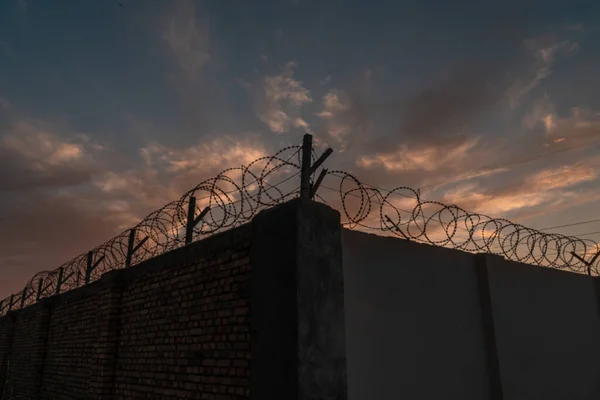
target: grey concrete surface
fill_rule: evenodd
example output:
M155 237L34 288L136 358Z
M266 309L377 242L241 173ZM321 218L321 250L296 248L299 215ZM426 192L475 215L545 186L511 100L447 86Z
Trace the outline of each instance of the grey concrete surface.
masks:
M537 267L504 260L495 259L488 263L488 272L504 400L585 400L600 399L600 322L593 279L587 276L541 267Z
M480 400L489 398L489 382L479 301L478 285L473 255L448 249L353 231L343 230L342 240L345 286L348 383L350 400L391 399L441 399Z

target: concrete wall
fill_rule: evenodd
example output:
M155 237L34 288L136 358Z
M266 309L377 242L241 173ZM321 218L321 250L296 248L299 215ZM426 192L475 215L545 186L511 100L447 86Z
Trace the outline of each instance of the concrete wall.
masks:
M497 256L471 254L404 240L344 230L342 234L347 322L347 351L349 398L355 400L374 398L528 400L600 399L600 323L597 292L598 279L561 271L511 262Z
M397 398L416 399L444 399L479 400L488 398L489 388L475 266L471 254L353 231L344 230L342 236L346 302L348 383L350 400Z
M251 398L265 400L294 399L346 399L343 281L339 214L324 205L302 200L295 200L258 214L251 223L191 244L130 268L109 272L96 282L0 317L0 385L7 381L3 400L21 399L198 399L237 400Z
M504 398L512 400L600 399L600 324L594 282L590 277L541 267L534 267L499 259L495 259L487 265L499 362Z

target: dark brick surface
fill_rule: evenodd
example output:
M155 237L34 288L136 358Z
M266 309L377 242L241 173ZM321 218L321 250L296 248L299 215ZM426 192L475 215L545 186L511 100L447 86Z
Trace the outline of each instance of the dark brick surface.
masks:
M14 398L65 400L82 399L249 399L250 332L250 311L248 284L250 275L250 226L245 225L162 255L130 268L110 272L92 284L48 299L0 318L0 386L7 374L7 392ZM6 361L10 357L10 369L6 375Z
M96 338L95 321L96 317L95 312L98 296L90 296L71 302L66 302L53 307L50 320L44 372L42 386L42 399L74 399L84 397L88 388L93 351L93 344Z
M123 293L115 387L117 399L141 398L206 399L240 399L249 397L249 364L250 352L249 321L250 317L248 299L243 289L250 276L249 237L241 238L243 242L212 255L208 260L200 261L190 260L177 268L160 270L128 284Z
M45 354L48 326L50 311L46 303L42 302L14 314L14 321L11 346L9 356L8 372L6 380L5 393L14 397L19 396L25 396L25 398L36 398L39 394Z
M0 318L0 394L1 394L5 384L7 376L8 361L9 357L13 334L13 330L14 328L12 315Z

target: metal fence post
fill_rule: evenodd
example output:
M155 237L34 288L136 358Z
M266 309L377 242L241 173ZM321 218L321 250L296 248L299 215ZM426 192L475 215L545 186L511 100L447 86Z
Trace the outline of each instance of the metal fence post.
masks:
M89 251L87 255L87 261L85 277L85 284L88 284L92 270L93 255L93 251Z
M301 177L300 196L302 198L310 198L310 177L312 145L312 136L309 134L305 134L303 138L302 151Z
M186 233L185 244L187 245L192 242L194 225L193 224L195 215L196 203L196 199L194 196L190 196L189 200L186 227Z

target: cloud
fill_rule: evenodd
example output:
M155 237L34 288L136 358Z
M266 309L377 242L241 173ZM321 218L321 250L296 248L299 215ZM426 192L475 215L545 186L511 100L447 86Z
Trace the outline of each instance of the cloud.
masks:
M211 60L210 45L210 26L208 17L198 19L196 7L193 2L188 0L178 1L174 11L168 18L163 33L163 40L173 55L180 68L190 80L198 80L206 64Z
M140 151L149 165L161 165L163 169L169 173L178 174L185 173L200 174L220 172L219 168L224 169L242 164L247 165L256 159L266 155L264 148L255 136L237 137L224 135L181 149L175 149L156 143L152 143Z
M93 140L65 140L67 135L34 130L30 134L10 137L8 148L25 166L29 162L39 163L41 170L55 170L57 181L31 184L27 193L12 191L0 196L3 226L0 235L0 263L3 276L11 276L10 280L0 280L0 298L17 291L37 272L54 268L140 222L147 214L180 197L203 180L212 178L225 169L249 163L268 153L257 137L252 135L233 136L221 135L202 139L192 146L175 147L152 141L140 149L137 158L130 157L130 168L117 168L108 157L95 159L94 168L78 179L74 170L57 168L83 168L96 147ZM240 178L237 171L228 174L235 179ZM221 187L228 189L227 183L221 183ZM64 190L76 186L77 190ZM27 131L19 129L20 134Z
M7 191L49 188L61 188L81 185L90 181L92 176L97 170L97 164L94 155L101 151L103 147L91 141L86 135L72 135L64 137L53 131L53 127L39 122L23 120L14 123L0 138L0 191Z
M453 141L457 139L456 133L460 133L477 117L481 117L483 113L495 104L499 98L499 93L490 83L499 72L495 67L483 62L475 62L458 66L440 83L412 96L405 102L402 113L401 136L416 142L430 142L436 140Z
M582 108L574 107L569 116L561 118L554 113L548 113L545 118L545 126L547 135L551 143L566 147L576 145L584 145L600 139L600 112Z
M558 57L562 55L565 56L573 54L578 48L578 44L568 40L557 41L554 35L547 35L529 39L524 41L523 46L533 55L535 62L531 72L528 77L517 81L507 90L507 94L510 108L514 109L519 106L523 98L528 95L531 91L537 87L547 78L551 75L552 69Z
M592 158L578 164L547 168L522 176L516 183L498 188L487 189L476 183L466 183L446 191L443 197L444 203L455 204L467 210L481 213L492 216L505 216L525 209L563 203L567 206L568 200L578 195L572 189L583 183L595 181L598 177L597 168L600 163L600 159Z
M346 113L351 107L350 100L346 92L338 89L332 89L323 96L322 105L322 110L316 114L319 117L324 121L325 129L322 133L335 143L338 147L338 151L344 151L347 145L346 136L352 132L352 127L349 121L349 117Z
M522 127L528 130L540 127L546 135L520 134L518 130L509 135L488 135L481 127L485 121L502 122L494 119L507 105L511 107L517 104L545 79L560 56L571 55L577 48L576 43L566 40L559 40L556 35L541 35L525 41L514 38L508 43L514 45L507 53L496 54L476 60L464 60L456 64L440 77L406 97L394 96L383 98L368 90L343 92L349 99L339 103L349 106L343 111L332 111L335 107L324 107L320 114L326 122L333 120L345 127L358 125L350 123L350 117L360 115L364 126L369 126L368 133L351 131L344 135L344 142L355 146L355 167L361 168L358 174L367 182L388 187L407 185L415 187L428 187L431 191L459 183L468 183L475 178L494 175L508 171L502 166L524 158L520 153L539 154L545 145L558 150L571 146L577 137L581 143L583 136L594 136L599 127L596 123L597 118L592 112L579 110L567 120L559 116L548 98L542 98L535 102L531 111L522 120ZM531 65L532 74L526 68L522 78L515 83L514 76L523 73L523 66Z
M312 102L309 90L303 87L302 83L294 78L294 69L296 65L294 62L289 62L283 68L280 74L265 77L258 94L259 100L258 111L258 115L261 121L267 125L272 132L279 134L287 132L293 127L308 129L308 124L300 115L300 108L304 105Z
M555 150L565 149L579 146L584 147L588 144L594 143L600 139L600 112L582 107L574 107L570 109L567 115L560 115L547 94L533 102L531 109L523 118L522 122L524 127L530 130L540 127L544 133L543 146Z
M527 178L526 185L530 188L542 190L550 190L575 186L581 183L595 180L598 176L596 169L588 166L580 165L572 165L570 166L564 166L556 168L551 168L543 170Z
M267 152L256 136L249 135L238 137L223 135L211 139L207 138L194 145L181 148L173 148L157 142L152 142L139 150L139 157L143 162L126 171L115 172L109 171L98 176L94 181L94 185L111 198L126 198L135 203L137 209L148 211L153 208L157 208L169 202L177 199L186 191L190 189L203 180L211 178L228 168L249 164L258 158L266 156Z
M363 168L371 168L375 166L380 166L384 169L391 172L402 172L420 170L431 172L443 168L461 161L468 157L470 153L478 143L480 138L476 137L454 146L450 147L437 147L419 148L412 150L407 145L401 145L397 151L360 157L357 162L357 165Z

